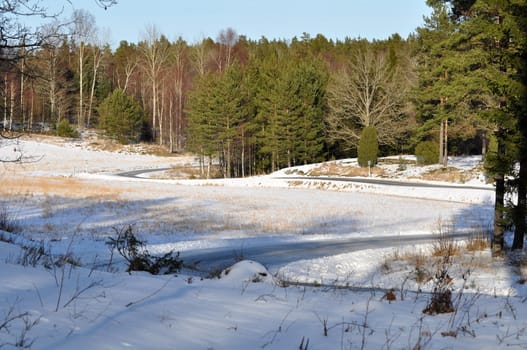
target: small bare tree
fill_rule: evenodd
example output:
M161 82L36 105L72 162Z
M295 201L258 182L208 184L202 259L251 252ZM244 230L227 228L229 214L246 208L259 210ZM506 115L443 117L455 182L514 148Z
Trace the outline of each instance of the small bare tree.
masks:
M218 55L216 59L219 71L223 71L231 65L233 61L233 50L239 39L239 37L235 30L231 28L227 28L227 29L220 31L217 40L219 44Z

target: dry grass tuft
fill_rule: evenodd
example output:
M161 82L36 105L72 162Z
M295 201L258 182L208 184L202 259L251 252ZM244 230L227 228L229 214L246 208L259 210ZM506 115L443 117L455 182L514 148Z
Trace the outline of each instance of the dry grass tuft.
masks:
M474 234L476 235L471 235L467 241L465 248L467 250L471 252L484 251L488 249L490 249L490 242L489 237L488 235L480 234Z
M443 222L440 217L437 221L437 225L436 230L434 233L437 239L435 241L432 245L432 255L436 257L451 257L460 255L461 250L453 235L455 231L453 223L449 222Z

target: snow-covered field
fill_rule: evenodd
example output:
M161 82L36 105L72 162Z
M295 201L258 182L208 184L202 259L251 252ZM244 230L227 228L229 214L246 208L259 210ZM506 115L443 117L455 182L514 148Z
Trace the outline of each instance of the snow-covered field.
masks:
M436 244L383 246L313 259L308 255L285 264L262 265L256 261L244 260L243 249L268 245L415 235L433 235L441 231L486 233L492 224L493 189L476 175L450 188L387 185L300 178L315 166L284 170L268 176L226 180L160 179L157 172L134 179L114 175L129 170L160 168L196 164L192 156L160 157L129 152L99 151L86 142L28 138L0 148L0 158L9 159L23 153L25 164L0 164L1 186L0 220L12 224L15 233L1 232L0 257L2 285L0 289L0 347L44 349L424 349L470 349L527 348L527 310L526 263L512 263L509 258L491 259L488 251L467 252L448 265L455 312L436 315L422 313L430 301L435 273L439 268L431 254ZM149 253L180 252L182 259L203 249L230 250L242 260L218 278L203 279L187 270L177 275L154 276L143 272L127 273L117 256L109 266L110 251L106 242L127 225L132 225L135 234L146 242ZM419 182L418 174L431 169L426 167L385 165L385 177L392 180ZM57 257L66 255L77 266L52 264L37 252L39 247ZM466 170L473 169L479 158L451 159L451 165ZM345 160L341 166L354 166L353 160Z

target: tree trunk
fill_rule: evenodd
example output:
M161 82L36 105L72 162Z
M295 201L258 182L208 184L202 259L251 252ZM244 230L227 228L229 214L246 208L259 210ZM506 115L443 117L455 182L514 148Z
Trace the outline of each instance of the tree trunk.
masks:
M94 98L97 78L98 71L102 60L102 52L98 52L98 48L94 47L92 48L93 52L93 77L91 87L89 102L87 118L87 127L90 127L93 105Z
M21 122L21 126L22 130L26 130L26 118L24 104L25 74L24 69L25 71L25 59L22 59L21 63L20 82L20 108Z
M444 122L444 131L443 142L444 140L443 147L444 147L443 154L443 160L442 164L446 167L448 164L448 119L445 119Z
M13 131L13 125L14 119L13 121L14 116L15 100L15 88L13 80L11 80L10 83L10 107L9 126L9 131Z
M505 175L501 169L497 175L496 173L495 179L496 183L495 196L494 219L494 228L492 244L492 254L498 256L503 253L504 243L504 239L505 225L504 221L505 207L504 199L505 195ZM503 158L503 143L498 137L498 145L497 154L499 159Z
M7 102L8 92L7 88L8 84L8 79L7 72L4 76L4 108L3 123L2 127L4 131L7 129L8 125L8 116L7 118L8 112L8 100Z
M171 97L169 100L169 109L168 113L169 119L169 147L170 153L174 153L174 127L173 104L173 100Z
M443 140L444 134L444 126L443 121L442 119L440 123L439 146L439 157L438 161L441 165L442 164L444 155L443 153L444 149L443 145L444 143L444 138Z
M503 174L496 175L495 203L494 214L494 230L492 244L492 251L493 255L501 255L503 251L504 245L504 204L505 186L505 182Z
M78 122L78 127L82 129L84 126L84 108L83 101L84 97L83 93L84 91L83 87L84 83L83 79L84 77L84 72L83 68L84 64L84 45L81 41L79 49L79 104L78 119L77 124Z
M526 231L527 193L527 154L523 151L520 156L520 165L518 183L518 200L517 205L515 209L515 228L512 249L523 249L524 236Z
M439 143L439 163L443 165L443 166L447 166L448 160L448 120L441 120L440 128Z

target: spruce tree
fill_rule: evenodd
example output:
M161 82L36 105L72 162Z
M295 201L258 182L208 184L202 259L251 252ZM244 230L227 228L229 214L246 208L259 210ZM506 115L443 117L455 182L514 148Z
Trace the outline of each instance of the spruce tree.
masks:
M140 104L128 96L120 89L116 89L102 101L98 108L99 118L99 127L104 130L108 136L116 139L122 143L135 142L139 141L144 123L144 114Z
M376 128L372 126L368 126L362 130L359 143L358 150L358 164L362 167L374 166L377 162L379 149L378 144L378 134Z

